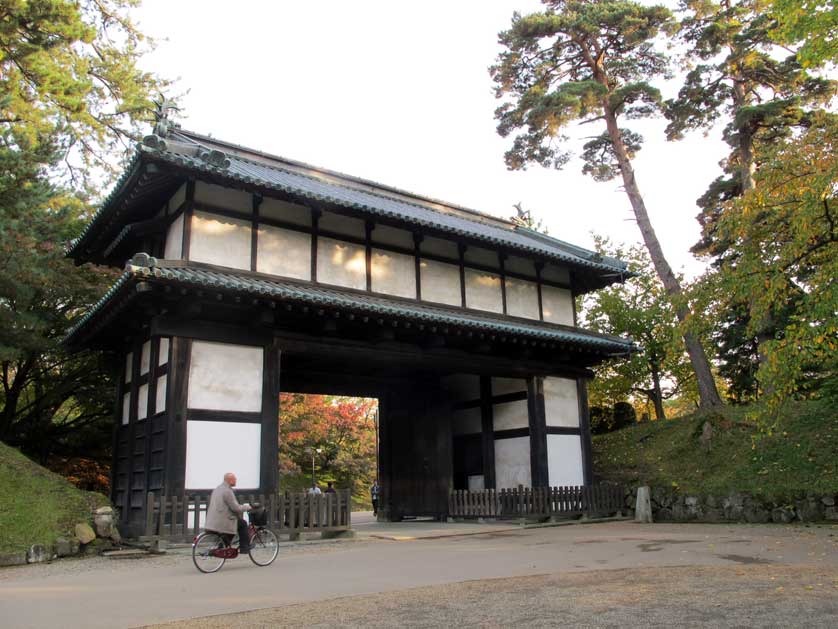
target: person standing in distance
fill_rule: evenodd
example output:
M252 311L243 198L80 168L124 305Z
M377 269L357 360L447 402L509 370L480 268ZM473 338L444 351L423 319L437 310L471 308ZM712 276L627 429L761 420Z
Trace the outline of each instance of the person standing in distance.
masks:
M232 489L236 486L237 479L234 473L229 472L224 475L222 483L212 491L208 509L205 530L215 532L224 536L225 541L229 544L233 536L238 532L240 542L239 553L249 553L248 523L242 517L244 513L251 510L250 505L243 505L239 504Z

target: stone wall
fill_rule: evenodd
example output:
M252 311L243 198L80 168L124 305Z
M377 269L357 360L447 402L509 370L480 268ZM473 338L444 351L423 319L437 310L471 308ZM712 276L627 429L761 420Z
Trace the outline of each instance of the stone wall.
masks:
M654 520L664 522L719 522L778 523L838 521L838 494L817 495L809 492L784 499L769 499L738 492L733 492L726 495L708 495L682 494L666 488L653 487L651 491L651 503ZM632 513L635 506L637 488L627 491L626 504Z

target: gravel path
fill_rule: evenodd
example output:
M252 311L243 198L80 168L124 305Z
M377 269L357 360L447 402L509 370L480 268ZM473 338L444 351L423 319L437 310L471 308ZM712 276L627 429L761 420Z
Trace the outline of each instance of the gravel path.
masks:
M171 629L218 628L351 627L543 627L558 626L631 627L830 627L838 623L838 569L826 566L786 566L756 563L730 566L661 568L603 571L483 580L363 596L355 596L170 623L153 627Z

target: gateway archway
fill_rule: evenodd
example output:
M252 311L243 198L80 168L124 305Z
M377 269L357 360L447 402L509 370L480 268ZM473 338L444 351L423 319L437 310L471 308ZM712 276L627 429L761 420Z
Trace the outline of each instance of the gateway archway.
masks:
M592 364L635 350L632 342L577 328L574 297L626 278L625 264L486 214L238 146L163 124L144 140L124 177L69 252L78 261L126 267L122 277L67 336L70 347L100 349L112 356L119 372L114 436L113 495L128 534L141 528L149 493L176 495L213 488L226 470L238 469L241 489L269 493L277 492L277 406L280 391L327 392L380 399L379 462L382 517L446 516L448 492L453 488L590 484L590 447L585 386Z

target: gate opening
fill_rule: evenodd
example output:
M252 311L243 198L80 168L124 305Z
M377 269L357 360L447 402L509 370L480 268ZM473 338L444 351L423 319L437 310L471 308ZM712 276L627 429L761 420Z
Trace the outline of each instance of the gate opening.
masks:
M372 510L371 487L376 480L378 467L378 440L379 402L376 398L285 392L279 395L279 431L278 480L280 493L319 490L326 493L330 485L336 489L352 489L353 510L364 511Z

